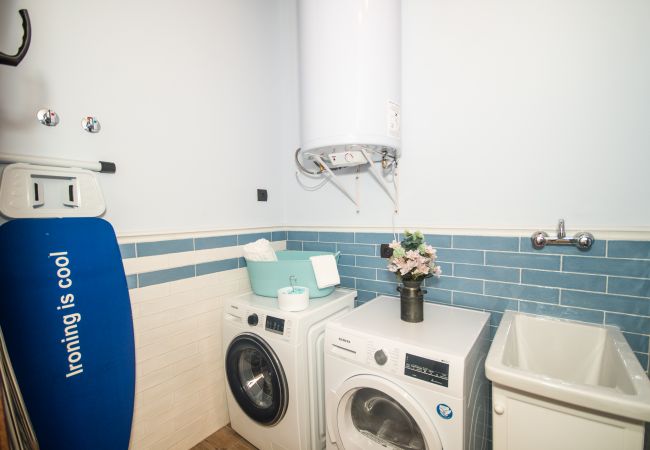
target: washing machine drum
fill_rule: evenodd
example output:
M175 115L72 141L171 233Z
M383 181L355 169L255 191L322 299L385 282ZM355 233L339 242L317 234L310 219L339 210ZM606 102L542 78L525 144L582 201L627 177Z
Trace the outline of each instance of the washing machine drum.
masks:
M244 333L237 336L230 344L226 353L225 363L227 380L232 394L241 409L248 417L262 425L271 426L280 421L284 416L288 403L288 391L286 377L281 364L272 348L259 336L249 333Z
M371 449L436 450L442 448L438 435L431 421L416 400L400 387L384 379L377 377L360 375L349 379L337 390L338 406L330 419L334 421L334 427L339 448L351 449Z

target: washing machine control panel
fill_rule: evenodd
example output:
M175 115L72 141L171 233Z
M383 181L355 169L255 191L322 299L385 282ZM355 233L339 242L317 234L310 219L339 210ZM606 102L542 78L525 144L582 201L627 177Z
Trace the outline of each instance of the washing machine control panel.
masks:
M405 357L404 374L405 375L445 387L448 387L449 379L449 364L443 362L425 358L407 353Z
M282 319L267 315L266 318L265 329L268 331L280 334L284 334L285 319Z

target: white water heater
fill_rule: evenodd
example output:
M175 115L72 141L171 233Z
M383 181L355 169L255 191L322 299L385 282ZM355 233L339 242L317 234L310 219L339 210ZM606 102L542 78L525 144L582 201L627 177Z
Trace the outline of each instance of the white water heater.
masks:
M401 0L299 0L299 46L300 68L301 144L303 154L320 156L330 164L332 155L351 155L355 160L361 158L362 152L373 157L397 159L400 155L401 139ZM356 165L352 158L347 165ZM364 158L358 163L367 163Z

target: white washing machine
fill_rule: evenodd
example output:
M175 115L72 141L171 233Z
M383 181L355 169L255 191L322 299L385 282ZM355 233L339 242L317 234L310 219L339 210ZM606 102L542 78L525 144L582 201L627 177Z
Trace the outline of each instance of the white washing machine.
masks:
M489 345L489 313L424 303L424 322L408 323L400 320L400 302L398 298L381 296L328 323L325 336L326 410L328 438L327 449L345 449L482 450L487 448L488 393L489 387L484 375L484 362Z
M223 334L225 365L227 384L226 393L232 429L261 450L312 450L324 448L326 438L324 408L324 334L326 322L345 314L353 308L356 291L337 288L330 296L310 300L307 310L297 312L286 312L279 309L277 299L262 297L249 293L229 299L224 305Z

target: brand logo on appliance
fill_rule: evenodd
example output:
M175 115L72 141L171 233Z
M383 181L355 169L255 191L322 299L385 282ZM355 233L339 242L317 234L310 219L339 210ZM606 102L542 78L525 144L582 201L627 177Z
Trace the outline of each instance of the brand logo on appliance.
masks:
M440 417L447 420L451 419L453 416L453 411L448 405L441 403L437 405L436 410Z
M352 342L348 339L346 339L344 338L338 337L338 340L345 343L349 344Z

